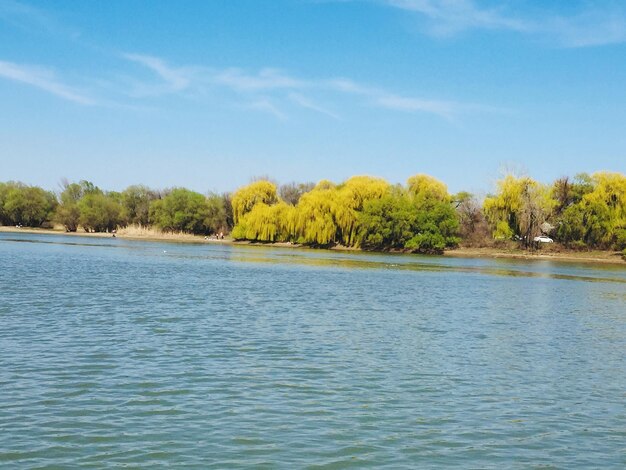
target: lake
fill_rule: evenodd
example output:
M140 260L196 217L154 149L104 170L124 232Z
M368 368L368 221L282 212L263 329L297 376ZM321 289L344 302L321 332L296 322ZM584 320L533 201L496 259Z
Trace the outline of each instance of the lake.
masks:
M253 468L623 468L626 464L626 267L537 261L448 258L229 245L157 243L105 238L0 233L0 468L101 468L106 467Z

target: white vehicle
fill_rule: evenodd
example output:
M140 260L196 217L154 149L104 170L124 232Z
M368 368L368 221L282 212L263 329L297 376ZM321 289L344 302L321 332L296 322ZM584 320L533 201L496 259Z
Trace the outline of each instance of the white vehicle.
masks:
M549 238L551 237L543 236L538 236L533 239L535 242L546 243L553 243L553 239Z

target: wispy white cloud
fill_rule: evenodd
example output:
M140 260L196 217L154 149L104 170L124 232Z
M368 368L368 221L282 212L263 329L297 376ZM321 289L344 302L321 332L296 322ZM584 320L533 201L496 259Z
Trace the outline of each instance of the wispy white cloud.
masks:
M277 69L267 68L262 69L256 74L249 74L237 68L230 68L222 71L217 72L213 78L214 82L224 85L236 90L245 91L263 91L277 89L300 89L308 86L308 82L286 75Z
M0 19L15 26L22 28L29 28L33 23L48 30L51 26L51 23L48 17L41 10L26 4L13 0L0 0Z
M33 86L59 97L82 105L95 105L96 101L82 92L67 85L61 82L52 70L45 68L33 66L27 66L5 61L0 61L0 77Z
M280 119L287 119L287 114L275 103L281 103L281 108L290 103L299 107L304 108L338 119L338 114L318 104L314 96L339 97L353 96L359 98L362 103L372 107L411 113L426 113L449 119L462 112L475 111L491 111L492 107L461 103L450 100L436 100L413 96L407 96L379 88L368 86L347 78L315 79L306 79L294 76L278 69L264 68L254 73L237 68L217 69L195 65L179 67L170 66L165 60L152 56L125 53L123 57L147 68L159 77L165 87L158 84L146 84L137 86L153 94L194 91L200 93L216 87L224 87L241 96L247 107L270 113Z
M449 119L459 112L469 109L470 106L452 101L438 100L433 100L401 95L377 88L373 87L365 86L348 79L342 78L327 81L329 87L341 92L359 95L367 99L370 104L383 108L399 111L408 112L421 112L434 114Z
M421 14L432 20L431 26L431 32L441 35L447 35L466 30L478 28L485 29L504 29L523 32L532 30L533 26L523 19L508 16L501 8L493 8L481 7L471 0L383 0L387 5Z
M546 33L554 36L559 44L568 47L584 47L601 46L626 42L626 11L608 10L588 10L571 17L563 17L557 16L547 19L541 28Z
M461 107L458 103L441 101L425 100L388 94L382 95L376 98L376 102L381 106L390 109L402 111L413 112L418 111L436 114L447 118L451 118L455 114L460 111Z
M433 114L449 119L460 113L469 111L494 112L494 108L450 101L434 100L402 95L362 84L346 78L324 79L304 79L276 69L264 68L257 72L247 72L241 69L233 68L219 70L201 66L174 67L159 57L137 54L122 54L123 58L147 68L158 77L158 83L126 77L121 80L82 77L91 85L90 90L97 88L104 97L96 99L91 92L68 85L51 68L0 61L0 77L32 86L74 103L106 107L132 109L145 109L140 100L165 94L190 93L197 98L208 94L217 87L226 87L241 97L238 105L268 113L282 120L289 119L284 108L295 106L313 111L335 119L340 119L337 112L319 104L320 100L335 102L343 97L344 105L346 96L353 95L362 99L353 102L380 108L412 113L417 112ZM137 98L132 102L119 100L120 93ZM128 82L134 84L134 89L129 91Z
M33 33L39 33L43 32L53 34L65 36L74 39L80 36L80 32L57 21L54 16L47 12L31 5L14 0L0 0L0 20L14 27Z
M567 6L572 13L564 15L549 9L551 5L548 1L540 8L520 10L519 3L509 1L497 2L495 8L492 2L473 0L373 0L378 3L418 15L426 21L426 32L436 36L449 36L470 30L498 30L509 31L541 38L563 47L581 47L605 45L626 42L626 3L601 3L589 1L582 2L574 0Z
M164 60L154 56L139 54L122 54L123 58L147 68L158 76L161 81L157 84L149 84L142 82L134 81L134 87L132 93L137 96L154 95L158 95L166 93L175 93L189 89L193 84L198 73L197 71L189 67L176 67L166 64Z
M253 101L246 106L248 108L268 113L281 120L287 120L288 116L277 107L270 99L266 98L262 98Z
M323 107L316 103L311 99L299 93L294 92L290 92L288 95L289 100L294 103L301 107L323 114L338 120L339 116L335 113Z

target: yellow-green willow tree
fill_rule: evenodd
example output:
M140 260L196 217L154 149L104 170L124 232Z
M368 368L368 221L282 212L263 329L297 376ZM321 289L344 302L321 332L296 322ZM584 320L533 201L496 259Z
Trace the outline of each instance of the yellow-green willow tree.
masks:
M262 180L252 183L239 189L233 194L232 199L233 218L235 224L258 203L269 205L275 204L278 200L277 190L276 185L268 181Z
M253 206L251 210L243 215L233 230L232 234L233 238L260 241L274 242L281 241L290 241L293 230L293 225L295 208L282 200L273 205L269 205L261 202Z
M333 215L339 230L339 237L342 243L347 246L353 246L357 244L358 240L358 215L363 209L365 203L370 200L382 198L390 186L388 182L380 178L365 176L356 176L349 179L338 188L337 197L337 203L334 207L335 211Z
M368 176L355 176L337 186L327 181L322 181L311 191L302 196L296 207L294 239L302 243L321 245L327 245L331 243L341 243L347 246L355 246L358 242L358 215L367 200L382 198L390 185L385 180Z
M321 181L310 191L302 195L295 207L275 197L271 186L254 183L239 190L233 198L233 211L237 213L237 223L232 233L234 238L262 241L294 241L299 243L322 246L339 243L348 246L358 246L363 242L373 247L371 240L380 238L383 242L390 237L377 237L369 232L377 227L372 220L373 214L363 219L362 214L366 207L375 207L374 211L380 210L378 206L367 206L376 201L380 201L390 194L391 185L383 179L367 176L355 176L338 185L325 180ZM428 175L417 175L409 179L409 190L400 189L406 204L401 205L414 231L409 233L410 249L428 251L437 251L454 244L457 226L455 215L450 203L451 199L444 184ZM392 199L379 207L384 208L385 204L394 206L403 201ZM362 221L367 221L369 229L364 232L361 226ZM394 241L392 246L397 248L398 242ZM387 225L396 223L391 219Z
M484 213L493 230L493 238L506 239L516 236L523 238L528 242L538 233L539 226L549 218L556 203L552 196L551 188L528 177L518 177L507 175L497 183L497 191L495 195L486 198L483 205Z
M605 248L612 247L620 249L626 248L626 176L618 173L598 172L591 176L592 189L583 195L579 203L568 207L564 213L565 216L563 220L571 226L578 224L577 236L573 236L574 240L581 242L588 246Z
M423 174L418 174L411 177L407 180L408 189L410 193L423 200L437 200L443 202L450 202L450 196L448 192L447 187L444 183L431 176Z
M319 245L327 245L337 241L338 226L333 215L337 212L336 206L338 202L337 188L330 182L326 180L322 180L309 192L302 195L296 207L294 218L293 234L296 241L300 243Z

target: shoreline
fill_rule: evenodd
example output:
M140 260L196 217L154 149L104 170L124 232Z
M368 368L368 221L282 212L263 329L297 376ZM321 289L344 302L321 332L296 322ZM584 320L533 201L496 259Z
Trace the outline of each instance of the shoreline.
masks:
M462 247L444 251L444 257L468 258L514 259L537 261L551 261L575 263L601 264L622 266L626 267L626 260L623 260L621 252L611 251L602 251L596 250L583 252L563 249L563 251L559 251L529 252L521 250L512 250L493 248L477 248Z
M442 257L465 258L512 259L598 264L626 266L626 262L620 252L596 250L584 252L563 249L538 252L529 252L515 249L497 248L480 248L461 247L445 251ZM223 239L205 239L204 236L178 233L169 233L141 235L130 235L122 233L117 233L115 238L137 241L204 244L209 243L286 248L298 248L315 249L305 245L283 242L270 243L249 241L236 241L229 238ZM58 235L73 237L113 238L111 233L67 232L57 229L29 228L20 228L8 226L0 226L0 233L20 233ZM367 251L356 248L340 246L336 246L327 249L331 251L351 251L368 253Z
M21 228L6 226L0 226L0 233L27 233L32 234L55 235L73 237L113 238L126 240L158 242L185 243L201 244L209 242L213 243L230 244L234 242L230 239L205 239L204 236L199 235L175 233L150 234L144 235L132 235L121 233L116 233L114 238L112 233L100 232L86 232L82 231L74 232L69 232L58 229L53 229L25 227Z

